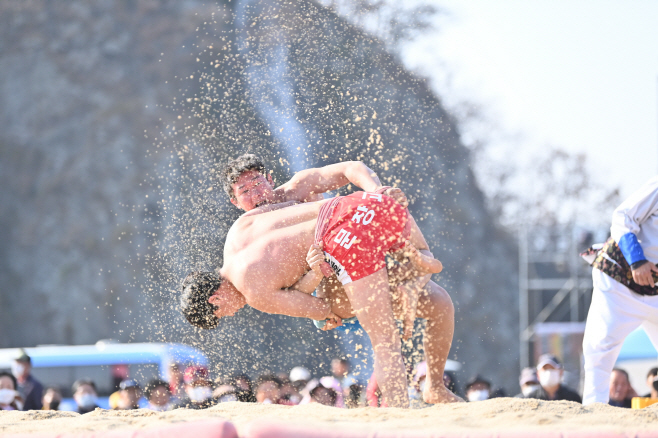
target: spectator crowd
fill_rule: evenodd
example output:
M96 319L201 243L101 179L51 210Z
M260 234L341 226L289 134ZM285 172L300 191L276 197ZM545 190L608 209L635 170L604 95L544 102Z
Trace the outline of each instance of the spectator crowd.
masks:
M317 403L338 408L353 408L366 406L379 407L383 406L375 377L371 376L365 388L350 372L349 362L335 357L331 362L331 374L323 377L314 377L307 368L296 366L288 373L264 374L253 380L246 373L213 379L207 367L196 365L182 367L174 363L169 371L169 381L154 378L143 385L127 376L118 383L118 390L109 396L109 408L121 410L145 408L157 411L166 411L178 408L203 409L225 402L236 402L290 405ZM63 392L57 387L44 388L31 374L31 358L23 352L13 363L11 371L0 371L0 410L59 410ZM563 384L564 367L557 357L546 353L540 357L536 368L526 368L522 370L519 381L520 392L515 397L547 400L567 400L581 403L581 398L577 392ZM444 372L444 385L455 393L462 394L469 403L507 396L503 390L493 388L491 382L478 374L467 381L462 393L457 386L455 375L448 371ZM610 381L610 404L618 407L631 408L631 398L639 396L631 385L627 371L615 368ZM78 413L83 414L98 408L98 393L95 381L88 379L76 380L71 389ZM412 408L425 407L422 396L427 374L427 364L420 361L410 373L409 395ZM652 391L642 396L658 400L658 366L648 371L647 382Z

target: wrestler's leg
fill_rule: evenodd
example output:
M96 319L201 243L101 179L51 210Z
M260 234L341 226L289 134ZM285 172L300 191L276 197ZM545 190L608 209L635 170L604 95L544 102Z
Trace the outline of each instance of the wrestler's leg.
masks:
M443 379L444 368L449 354L454 332L454 308L451 298L445 290L431 280L420 293L417 310L418 317L428 319L423 343L428 370L423 398L428 403L442 403L463 401L445 387Z
M409 407L409 402L405 369L401 349L401 341L393 313L386 269L382 269L372 274L344 286L351 304L360 323L370 337L375 356L375 375L385 401L389 407Z
M417 316L417 308L419 296L422 291L430 279L432 275L423 275L407 281L402 282L391 288L394 303L399 301L401 305L401 314L396 313L396 317L403 321L403 340L409 340L413 335L415 320ZM389 284L392 281L389 275Z

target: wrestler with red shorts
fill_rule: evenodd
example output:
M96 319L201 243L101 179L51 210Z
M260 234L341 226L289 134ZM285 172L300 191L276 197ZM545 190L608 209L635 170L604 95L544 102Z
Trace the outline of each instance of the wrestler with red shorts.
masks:
M369 193L360 193L350 197L295 205L286 208L243 215L233 224L227 235L222 268L216 273L198 272L189 274L183 283L181 309L189 322L200 328L215 328L222 318L232 315L247 304L260 311L318 320L348 316L348 312L323 299L310 295L299 288L299 282L311 266L305 259L306 248L314 246L317 229L323 245L328 245L327 253L342 265L352 281L343 286L351 310L349 314L357 316L372 343L375 357L375 371L384 399L389 406L408 407L408 397L401 343L390 294L387 269L383 269L386 252L403 244L405 227L411 223L409 246L403 250L424 275L439 272L442 265L428 251L428 245L411 216L381 195ZM418 316L427 320L423 344L428 364L428 376L423 399L429 403L459 401L443 384L443 371L450 348L454 326L454 309L448 293L430 280L418 297ZM438 269L425 269L425 261L435 262Z
M335 273L339 281L344 285L365 277L385 267L385 257L387 253L404 248L405 243L410 236L411 230L407 209L388 196L375 193L357 192L347 196L338 198L332 202L325 204L319 213L316 231L316 241L322 240L325 257Z

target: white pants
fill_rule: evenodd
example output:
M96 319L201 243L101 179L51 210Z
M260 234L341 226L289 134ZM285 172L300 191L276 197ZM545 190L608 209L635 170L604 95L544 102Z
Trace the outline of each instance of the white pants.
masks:
M618 356L625 338L634 330L640 326L644 328L653 345L658 349L658 296L644 296L632 292L628 288L597 269L593 269L593 293L591 305L588 313L583 343L584 364L585 372L583 395L583 404L590 404L596 402L608 403L610 375Z

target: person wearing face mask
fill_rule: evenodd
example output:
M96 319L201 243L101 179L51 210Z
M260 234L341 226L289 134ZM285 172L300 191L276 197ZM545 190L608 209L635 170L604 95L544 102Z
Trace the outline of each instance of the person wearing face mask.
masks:
M97 391L95 383L90 379L79 379L72 385L73 398L78 407L77 412L83 414L93 411L98 407L97 402Z
M16 390L17 386L16 378L12 374L5 372L0 372L0 410L21 410L23 406L23 402L21 396Z
M491 390L491 383L479 375L477 375L468 381L465 387L465 391L466 397L469 402L481 401L486 400L490 398Z
M59 410L59 406L62 399L62 395L60 389L52 386L45 389L42 401L43 405L42 410Z
M519 398L523 398L528 397L531 393L540 388L540 384L537 375L536 369L531 367L527 367L522 370L519 381L521 389L521 393L518 394L514 397Z
M25 402L22 410L40 410L42 407L42 402L43 388L42 384L31 375L31 359L23 349L20 354L12 363L12 373L17 381L17 389Z
M179 408L202 409L208 408L214 405L215 401L212 396L213 392L213 385L209 375L208 369L202 366L190 366L185 370L183 379L185 386L185 391L186 397L178 405Z
M550 354L545 354L540 356L537 368L538 379L540 386L524 397L545 400L567 400L582 403L581 397L573 390L561 384L564 370L560 361L554 356Z

